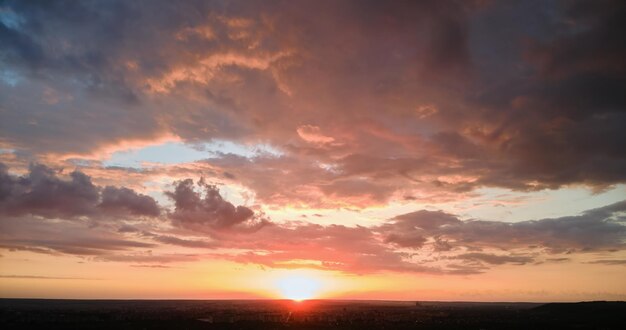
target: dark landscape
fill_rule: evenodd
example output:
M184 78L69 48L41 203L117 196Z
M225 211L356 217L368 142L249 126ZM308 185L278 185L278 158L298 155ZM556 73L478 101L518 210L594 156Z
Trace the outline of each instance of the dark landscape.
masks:
M300 302L285 300L56 300L27 299L0 299L0 325L2 329L556 329L622 329L626 323L626 302L608 302L552 303L543 304L533 303L416 302L315 300Z

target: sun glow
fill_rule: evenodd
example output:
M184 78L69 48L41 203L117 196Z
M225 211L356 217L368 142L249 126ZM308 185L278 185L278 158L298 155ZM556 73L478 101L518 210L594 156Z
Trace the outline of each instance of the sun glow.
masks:
M277 285L282 297L296 301L301 301L313 298L317 296L321 286L321 283L317 280L313 278L304 276L288 276L278 280Z

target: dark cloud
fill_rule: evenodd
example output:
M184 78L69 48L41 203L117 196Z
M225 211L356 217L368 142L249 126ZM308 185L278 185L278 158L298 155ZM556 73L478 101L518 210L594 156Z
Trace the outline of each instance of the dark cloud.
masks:
M536 41L531 47L527 56L537 64L543 77L567 78L588 72L602 74L606 77L623 75L626 71L626 67L622 60L626 52L626 44L618 31L626 27L623 19L626 15L626 6L620 1L608 0L610 1L574 1L564 4L566 17L570 19L568 23L574 27L574 31L568 34L564 34L545 41Z
M498 265L510 263L512 264L523 265L534 261L534 258L527 256L505 255L498 255L482 253L465 253L459 255L453 258L463 260L474 261L478 261L493 265Z
M79 171L74 171L69 174L69 181L57 176L57 172L43 165L37 164L31 165L27 174L23 176L15 176L10 174L7 167L0 163L0 210L4 215L15 216L30 214L50 218L71 218L83 216L91 217L142 216L156 217L160 214L159 206L153 198L140 194L128 188L107 187L101 188L93 184L90 177Z
M400 215L395 217L394 225L404 230L418 228L426 230L430 230L447 225L459 224L459 220L455 217L449 214L439 211L429 211L422 210L418 211Z
M210 249L217 248L218 244L205 241L201 240L196 240L182 239L174 236L160 235L155 235L152 239L157 242L167 244L180 246L184 247L195 248L212 248Z
M156 268L165 269L172 268L171 266L161 265L157 264L155 265L131 265L131 267L142 268Z
M145 252L109 254L106 254L94 257L94 260L106 262L119 262L143 264L141 263L149 264L162 263L189 262L201 260L202 255L192 254L168 253L157 254L150 251Z
M56 251L51 250L46 248L41 248L29 246L21 245L15 245L11 243L7 244L0 244L0 248L5 249L12 252L20 251L24 251L42 254L55 255L61 255L61 253Z
M52 169L42 165L31 165L27 175L20 177L11 176L4 164L0 169L0 176L3 193L0 202L0 209L6 214L10 215L35 214L47 217L71 217L91 214L95 205L99 202L99 194L98 189L85 174L78 171L70 173L68 181L60 179Z
M399 196L468 192L478 187L493 186L524 190L551 188L577 183L600 187L626 181L626 160L621 149L626 123L624 91L624 43L621 36L625 7L621 1L537 1L513 2L399 1L391 2L335 1L321 5L316 1L250 3L246 1L217 2L185 1L175 5L167 1L134 2L114 1L88 3L7 1L1 6L16 18L1 20L0 37L3 44L0 64L7 74L1 81L0 141L31 161L49 154L82 155L142 144L172 135L193 143L220 139L247 144L267 143L284 152L278 160L252 159L249 163L229 158L212 160L224 178L250 186L264 203L325 207L382 205Z
M140 229L137 228L133 226L127 225L122 225L118 230L119 233L133 233L140 232Z
M600 260L595 260L588 263L594 264L613 265L626 265L626 260L620 259L604 259Z
M410 248L421 248L426 241L430 231L445 225L459 224L460 220L453 216L440 211L436 212L422 210L395 217L390 224L381 226L381 230L387 232L385 242L389 243L393 243L401 247Z
M544 29L541 34L534 32L523 33L524 28L514 25L514 32L509 32L509 38L517 38L517 55L502 57L498 62L506 63L511 68L518 68L518 72L480 92L472 106L480 107L482 111L452 114L464 118L457 130L465 132L462 139L447 146L456 150L471 150L472 157L460 155L464 170L481 176L476 184L523 189L557 188L567 184L580 183L601 187L624 181L626 159L619 142L624 140L626 99L622 91L626 88L626 70L622 59L626 54L626 44L617 31L623 30L626 7L621 1L570 1L566 2L550 2L532 9L522 5L517 6L517 10L535 11L545 16L531 16L542 18ZM507 77L505 68L502 76Z
M82 256L90 256L103 255L137 249L152 248L157 245L137 240L131 240L116 233L103 226L94 227L88 222L74 220L68 221L37 219L30 217L21 217L19 218L7 218L0 220L0 246L5 249L17 251L27 251L55 255L64 254Z
M626 230L624 212L626 208L626 200L608 206L587 211L580 215L557 218L526 221L512 223L493 221L476 220L462 221L452 215L440 212L422 211L411 213L397 217L389 224L381 226L379 230L386 235L387 241L406 247L421 248L428 237L437 240L444 239L450 247L477 249L487 248L504 249L529 248L542 248L555 253L569 251L584 252L616 249L620 250L625 247Z
M207 184L202 180L197 183L197 187L200 191L194 190L194 183L192 179L186 179L176 183L174 191L166 192L167 196L171 198L175 204L174 211L169 214L170 218L174 220L176 224L184 227L201 229L203 228L219 230L238 229L254 230L268 224L267 220L256 217L254 213L251 209L244 206L235 206L222 198L217 187L213 185Z
M160 213L160 210L158 205L154 199L145 195L139 194L132 190L124 187L119 188L110 186L106 186L101 193L101 201L99 207L105 210L124 210L134 215L140 215L157 217Z
M31 251L33 247L47 254L53 254L50 252L55 252L72 255L84 256L103 255L111 253L111 251L118 251L135 248L145 248L154 247L154 244L118 239L106 239L95 237L91 237L88 241L81 238L55 239L9 239L3 240L3 247L9 249Z

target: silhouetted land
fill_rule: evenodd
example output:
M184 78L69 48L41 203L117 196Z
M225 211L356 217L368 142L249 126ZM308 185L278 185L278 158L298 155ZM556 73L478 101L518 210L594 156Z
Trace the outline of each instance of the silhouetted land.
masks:
M595 302L539 304L531 303L501 303L354 301L313 300L299 303L282 300L237 301L155 300L51 300L29 299L0 299L0 329L360 329L581 329L626 329L626 302Z

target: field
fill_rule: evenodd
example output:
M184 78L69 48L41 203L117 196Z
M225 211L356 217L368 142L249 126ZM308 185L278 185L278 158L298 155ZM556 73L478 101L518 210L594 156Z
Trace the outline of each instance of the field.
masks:
M205 301L195 300L55 300L20 299L0 299L0 326L4 329L108 329L112 328L119 329L530 329L553 329L557 328L588 329L622 329L626 321L626 302L556 303L551 304L517 303L419 302L314 300L301 302L282 300Z

